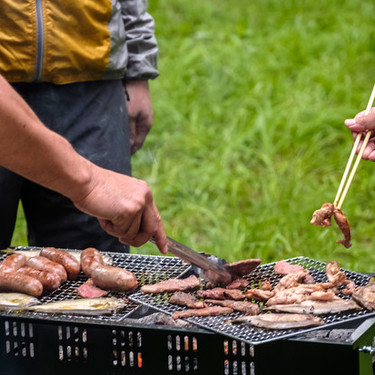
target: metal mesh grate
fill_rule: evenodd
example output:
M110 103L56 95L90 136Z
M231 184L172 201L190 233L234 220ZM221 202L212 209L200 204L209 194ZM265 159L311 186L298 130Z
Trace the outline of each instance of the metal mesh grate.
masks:
M340 323L361 318L375 315L375 313L364 309L359 311L323 315L322 318L326 325L307 329L270 330L258 328L243 324L237 325L228 324L224 321L237 318L245 314L237 312L229 315L209 317L192 317L185 320L202 327L208 329L235 339L244 341L250 344L258 344L289 337L321 328L325 328ZM154 295L140 292L130 296L130 299L139 303L145 304L161 311L171 314L176 311L184 310L184 308L168 303L169 295L166 293ZM275 262L259 266L245 278L251 281L249 288L256 287L263 281L268 279L274 287L282 276L274 272ZM326 275L326 263L315 260L305 257L295 257L297 258L286 259L288 263L300 265L309 270L311 274L317 282L324 282L328 281ZM348 278L355 283L356 287L366 285L369 281L369 277L365 275L342 269ZM342 295L338 295L343 298L349 298Z
M113 266L121 267L135 274L140 285L145 283L156 282L161 278L174 278L186 272L191 267L183 262L178 258L172 257L106 252L101 252L105 255L112 259ZM120 293L110 292L108 296L123 298L127 298L127 302L126 306L122 311L110 315L106 315L91 317L76 315L42 313L22 311L0 311L0 315L12 317L13 316L29 318L45 319L61 321L86 322L98 322L102 323L109 322L117 322L121 320L135 309L139 304L129 299L127 293ZM39 298L41 303L46 303L80 298L77 294L77 288L88 279L82 272L76 280L69 280L63 283L61 287L53 292L45 293ZM37 247L17 247L15 250L29 251L42 249ZM5 258L7 254L0 254L0 262ZM72 249L64 249L68 251Z

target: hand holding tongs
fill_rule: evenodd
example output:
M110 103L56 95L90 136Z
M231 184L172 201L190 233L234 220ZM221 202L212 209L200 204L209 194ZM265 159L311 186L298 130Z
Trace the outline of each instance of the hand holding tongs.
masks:
M172 254L187 262L197 266L205 271L203 276L214 284L228 284L233 278L233 277L229 269L224 266L226 265L220 265L213 262L203 255L174 240L168 237L167 238L168 251ZM155 240L152 237L149 241L155 245Z

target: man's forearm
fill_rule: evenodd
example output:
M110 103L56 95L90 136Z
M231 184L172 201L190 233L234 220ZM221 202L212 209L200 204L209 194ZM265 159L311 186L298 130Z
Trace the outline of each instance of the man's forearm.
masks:
M12 88L3 77L0 77L0 164L9 169L37 183L61 193L73 200L79 200L85 193L84 189L91 177L91 164L75 152L70 144L62 137L46 128L24 101Z

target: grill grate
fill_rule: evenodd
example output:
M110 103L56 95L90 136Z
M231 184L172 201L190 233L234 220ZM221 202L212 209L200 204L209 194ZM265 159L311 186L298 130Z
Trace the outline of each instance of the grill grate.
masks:
M269 342L275 340L282 339L321 328L326 328L337 324L375 315L375 313L364 309L359 311L332 314L328 314L321 316L325 322L324 326L305 329L273 330L258 328L242 324L238 325L228 324L224 321L237 318L245 314L237 312L229 315L209 317L193 317L185 319L194 324L238 340L241 340L252 345ZM154 295L138 292L128 297L133 301L147 305L161 311L171 314L176 311L184 310L184 308L168 303L168 293ZM249 288L258 286L262 281L269 280L274 287L282 276L275 273L274 268L275 262L259 266L245 278L251 281ZM287 259L288 263L300 265L309 270L311 274L317 282L324 282L328 281L326 275L326 263L315 260L305 257L297 257L295 258ZM348 278L355 283L356 287L366 285L369 281L369 276L342 269ZM342 295L338 295L343 298L349 298Z
M105 255L112 259L113 266L121 267L135 274L140 285L147 283L154 283L160 280L160 278L173 278L184 274L191 267L175 257L156 256L107 252L101 252ZM129 299L126 293L109 292L109 296L121 298L127 298L127 303L124 309L120 312L109 315L105 315L90 317L78 315L62 314L56 314L36 312L20 311L0 311L1 316L32 318L64 321L83 322L104 323L119 322L138 307L138 303ZM80 298L77 294L77 288L88 279L82 272L76 280L68 280L58 289L49 293L44 293L39 299L41 303L47 303ZM43 249L38 247L18 247L13 250L30 251ZM0 263L6 256L6 254L0 254ZM73 249L64 249L68 251Z

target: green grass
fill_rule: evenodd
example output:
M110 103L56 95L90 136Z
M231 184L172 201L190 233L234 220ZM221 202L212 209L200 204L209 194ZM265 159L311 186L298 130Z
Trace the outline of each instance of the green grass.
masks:
M156 33L160 48L159 68L161 76L151 84L155 115L154 127L143 148L133 158L133 176L145 179L151 186L168 235L195 249L212 253L231 261L251 257L261 257L264 263L301 255L324 261L337 260L342 267L358 271L375 272L375 253L373 237L375 222L375 163L362 161L342 208L351 222L353 245L349 250L335 243L342 236L335 225L326 229L309 225L312 213L325 202L333 202L352 144L351 134L343 125L343 121L366 107L375 79L375 43L373 21L375 6L371 0L309 0L303 1L237 0L192 2L181 0L153 0L148 3L156 22ZM148 244L132 252L157 254L156 248Z

